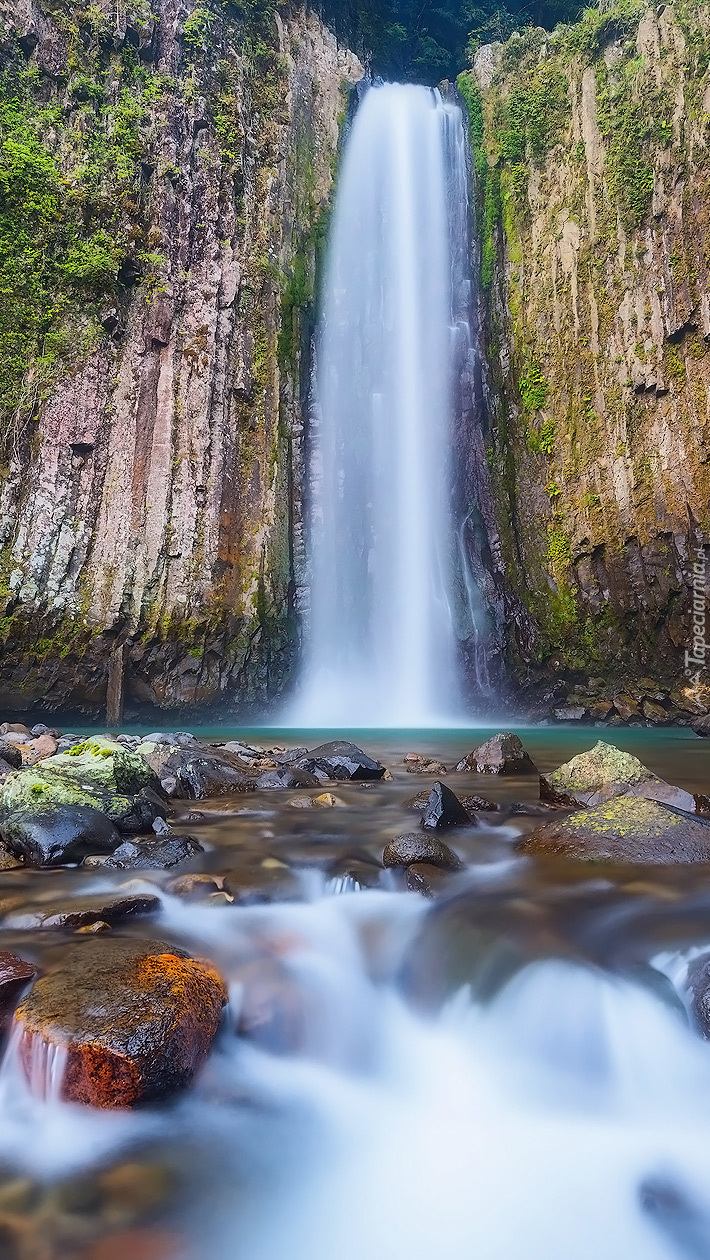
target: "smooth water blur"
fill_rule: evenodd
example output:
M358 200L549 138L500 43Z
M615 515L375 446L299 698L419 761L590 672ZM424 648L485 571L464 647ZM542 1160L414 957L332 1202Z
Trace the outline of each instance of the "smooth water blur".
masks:
M194 1090L171 1104L130 1113L101 1114L57 1100L57 1063L36 1057L33 1095L9 1046L0 1076L0 1255L23 1260L114 1260L134 1253L101 1250L131 1209L124 1200L105 1208L105 1183L126 1167L168 1168L173 1192L141 1224L158 1260L402 1260L600 1260L710 1258L710 1051L687 1017L686 959L710 948L710 872L704 868L624 868L536 862L516 855L515 840L539 820L510 816L508 805L537 799L536 776L505 779L450 773L445 780L458 792L491 796L505 808L445 837L465 865L436 903L407 892L402 877L374 866L387 840L417 824L408 800L433 778L407 773L402 757L413 747L453 765L472 743L454 731L427 742L421 731L416 744L388 732L364 745L391 768L393 782L332 785L338 804L326 810L293 809L299 791L263 792L210 802L185 802L184 827L208 845L200 869L237 872L263 860L289 869L296 883L285 901L247 906L186 902L166 891L171 872L0 872L2 904L129 888L160 893L161 911L115 930L173 941L216 961L231 999L218 1040ZM613 737L684 788L708 788L708 746L686 732L617 731ZM530 731L525 743L544 770L599 737L600 731ZM24 1251L3 1251L4 1193L27 1182L40 1188L22 1233ZM5 931L3 945L51 967L62 933ZM381 885L369 890L359 882L370 870Z
M452 595L457 542L451 516L450 460L454 365L457 361L456 270L462 256L451 239L454 230L468 230L466 145L459 108L443 102L438 92L419 86L387 84L369 89L358 109L346 145L337 190L324 291L324 307L317 353L317 405L313 416L311 556L311 603L307 619L303 674L291 717L296 724L433 724L454 711L455 634Z

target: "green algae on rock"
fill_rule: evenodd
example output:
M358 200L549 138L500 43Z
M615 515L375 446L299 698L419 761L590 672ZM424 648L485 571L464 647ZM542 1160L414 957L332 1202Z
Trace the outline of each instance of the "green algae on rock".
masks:
M623 795L589 809L579 810L564 819L556 820L533 832L518 844L518 851L524 854L547 857L565 857L587 862L660 865L710 862L710 820L702 819L653 800L627 795Z

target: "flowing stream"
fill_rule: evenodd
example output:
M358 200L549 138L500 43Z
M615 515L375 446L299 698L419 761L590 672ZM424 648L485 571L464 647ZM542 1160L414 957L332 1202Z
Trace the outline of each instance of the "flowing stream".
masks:
M702 1260L710 1256L710 1050L687 1018L686 960L710 948L710 875L696 868L623 869L538 864L515 854L514 842L536 819L506 815L510 801L536 801L536 776L499 782L452 773L447 780L456 791L486 792L505 809L446 836L464 864L438 901L427 901L374 864L388 838L413 826L409 797L424 784L403 770L405 744L392 735L369 746L391 765L394 782L335 785L340 804L321 814L291 808L292 792L261 792L233 801L200 802L183 825L209 845L202 867L216 871L263 859L288 867L297 882L286 900L248 906L188 903L164 890L169 873L0 872L2 891L39 903L61 896L120 889L159 892L160 911L118 929L180 944L215 961L228 985L230 1001L217 1042L195 1087L171 1104L132 1112L102 1113L59 1101L60 1062L40 1055L30 1064L31 1093L10 1041L0 1075L0 1254L4 1260L371 1260L600 1260ZM652 766L696 790L707 777L701 740L627 731L618 737ZM596 733L531 733L526 742L544 770ZM4 945L51 967L64 934L4 931ZM454 731L432 751L453 764L466 745Z
M459 108L443 101L438 92L422 87L387 84L370 88L359 106L346 144L336 196L317 352L317 382L312 434L311 596L302 680L293 719L304 725L436 725L454 712L456 645L454 595L471 584L457 577L459 542L452 515L452 405L470 332L461 327L459 304L468 283L467 147Z

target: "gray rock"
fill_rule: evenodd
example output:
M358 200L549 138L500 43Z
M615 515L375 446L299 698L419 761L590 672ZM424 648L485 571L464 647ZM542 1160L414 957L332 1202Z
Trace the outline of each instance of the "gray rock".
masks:
M72 899L68 898L15 911L4 918L2 927L9 930L58 929L76 929L98 922L113 924L124 919L155 912L160 906L159 898L149 894L80 897Z
M193 858L204 851L203 845L194 837L172 834L153 838L143 837L124 841L107 860L101 863L102 869L130 870L135 869L168 869Z
M330 778L342 781L351 780L374 780L381 779L385 773L385 767L371 758L353 743L346 741L333 741L312 749L308 757L315 762L316 766L328 774Z
M536 773L536 767L525 750L518 736L510 732L501 732L491 737L468 754L456 767L457 771L485 774L513 774Z

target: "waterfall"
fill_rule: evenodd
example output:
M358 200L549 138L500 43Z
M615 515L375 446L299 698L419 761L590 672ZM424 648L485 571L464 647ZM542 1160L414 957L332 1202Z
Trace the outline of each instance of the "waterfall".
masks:
M467 231L467 147L460 110L429 88L387 84L366 91L347 141L335 203L318 341L311 460L311 600L306 630L304 669L295 716L305 725L416 727L444 722L455 710L457 639L457 590L462 589L458 534L452 511L452 441L456 367L460 364L462 266L468 270L468 251L455 236Z

